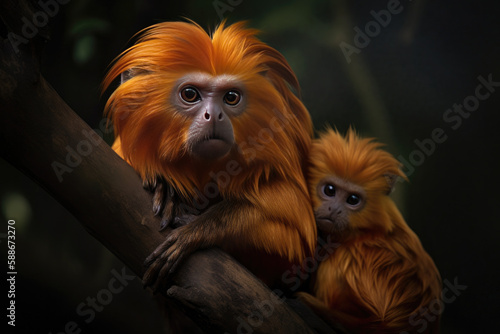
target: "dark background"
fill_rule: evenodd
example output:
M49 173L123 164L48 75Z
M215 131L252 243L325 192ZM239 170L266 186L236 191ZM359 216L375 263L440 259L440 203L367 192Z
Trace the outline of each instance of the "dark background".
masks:
M435 260L443 279L467 286L453 302L446 304L442 320L442 333L475 333L496 332L499 292L499 213L498 179L500 143L498 132L500 86L454 129L443 118L446 110L474 95L481 76L500 83L500 35L499 12L492 1L401 1L402 10L357 53L352 54L349 64L339 45L343 42L354 45L355 27L365 30L365 25L374 19L371 12L386 9L389 1L248 1L82 1L75 0L61 6L51 21L52 39L46 46L43 62L44 75L71 107L93 128L98 128L107 95L100 97L100 83L110 62L129 45L129 40L135 32L156 22L189 18L207 28L212 28L224 17L230 22L249 19L249 26L262 30L261 39L283 53L297 74L302 87L302 98L311 113L316 129L321 130L328 123L344 132L352 124L362 135L378 137L395 156L413 162L413 172L407 167L410 183L400 183L394 197L411 227L420 237L425 248ZM71 320L84 333L133 333L158 332L161 328L161 315L149 293L143 290L138 279L131 282L104 307L91 322L75 312L79 304L107 289L114 269L121 273L123 264L91 237L67 211L32 181L0 158L0 205L2 254L6 254L7 219L16 219L17 281L17 331L21 333L60 333ZM444 131L447 139L425 154L415 141L425 141L437 127ZM226 8L215 9L217 4L229 4Z

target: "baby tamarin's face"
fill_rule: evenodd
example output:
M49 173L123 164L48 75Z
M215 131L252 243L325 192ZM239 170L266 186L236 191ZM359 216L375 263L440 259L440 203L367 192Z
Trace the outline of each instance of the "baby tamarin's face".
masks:
M366 199L366 194L363 188L357 185L332 175L324 178L318 183L315 190L317 197L320 201L315 210L315 217L319 229L326 233L341 233L348 229L351 216L354 212L358 212L363 209Z
M329 129L313 142L310 152L309 178L311 195L318 229L324 233L333 234L337 238L345 239L363 233L389 232L393 227L392 218L388 216L388 210L392 208L394 204L388 195L394 186L398 177L406 178L400 169L400 163L390 154L380 148L380 144L368 138L360 138L351 128L344 137L335 130Z

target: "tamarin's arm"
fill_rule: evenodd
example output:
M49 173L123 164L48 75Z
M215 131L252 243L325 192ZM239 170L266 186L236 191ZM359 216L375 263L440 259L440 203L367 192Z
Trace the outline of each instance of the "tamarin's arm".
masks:
M271 254L276 254L290 261L301 262L306 253L311 253L315 240L315 231L301 231L300 229L312 225L306 221L313 218L312 213L307 209L305 193L301 203L300 192L296 189L283 193L282 189L278 190L263 186L260 190L260 200L256 202L245 199L228 199L215 204L189 224L171 231L164 242L146 259L146 265L150 265L143 279L145 285L149 286L156 282L155 290L165 277L169 276L186 257L197 249L215 246L226 248L253 249L263 250Z

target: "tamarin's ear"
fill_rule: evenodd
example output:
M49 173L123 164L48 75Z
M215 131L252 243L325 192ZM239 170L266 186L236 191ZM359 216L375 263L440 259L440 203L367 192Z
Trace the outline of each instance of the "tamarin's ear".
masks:
M122 84L130 79L135 76L142 74L147 74L148 72L148 71L143 69L137 68L132 68L125 71L120 74L120 84Z
M393 191L398 180L400 176L401 175L398 175L390 173L386 173L385 175L384 173L384 178L385 178L387 183L386 194L388 195Z

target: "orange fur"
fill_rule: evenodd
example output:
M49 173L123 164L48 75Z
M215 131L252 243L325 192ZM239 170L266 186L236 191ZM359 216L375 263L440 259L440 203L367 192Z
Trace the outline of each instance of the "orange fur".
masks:
M351 333L398 333L405 331L416 333L421 327L411 326L410 316L423 310L434 300L440 298L441 290L440 275L432 260L423 248L417 236L408 226L394 203L387 195L390 189L386 178L387 174L404 176L400 170L400 163L388 153L380 149L381 145L369 139L361 139L350 129L345 137L330 129L312 144L310 156L310 185L315 210L319 206L320 200L316 192L316 185L324 176L332 175L363 187L366 192L366 204L362 210L351 213L348 230L341 236L331 235L340 245L332 255L320 264L314 286L314 296L303 296L305 300L322 314L343 325ZM428 324L426 333L430 333L437 329L438 321ZM413 318L413 323L421 317Z
M312 123L308 112L295 94L300 89L295 75L282 55L256 38L256 31L244 28L243 22L227 26L223 23L210 36L197 24L182 22L168 22L154 25L141 32L137 43L119 56L104 80L104 90L123 72L134 69L138 74L122 84L115 90L107 102L106 109L112 120L117 138L113 148L146 179L152 180L158 175L163 177L184 197L196 196L195 188L202 190L207 183L214 181L210 174L225 170L228 162L236 163L242 172L231 177L228 185L216 179L222 199L240 201L242 209L220 206L222 211L212 216L222 220L233 220L225 230L213 229L202 233L200 228L196 232L196 237L205 240L212 238L212 242L236 253L246 253L250 249L297 263L313 251L316 240L316 230L303 171L312 137ZM241 115L231 117L236 143L228 155L218 160L201 163L190 158L186 144L190 122L169 103L172 88L180 76L194 72L202 72L212 76L227 75L236 76L245 86L249 102L246 111ZM268 271L276 273L278 268L268 267ZM187 229L196 229L188 224Z

